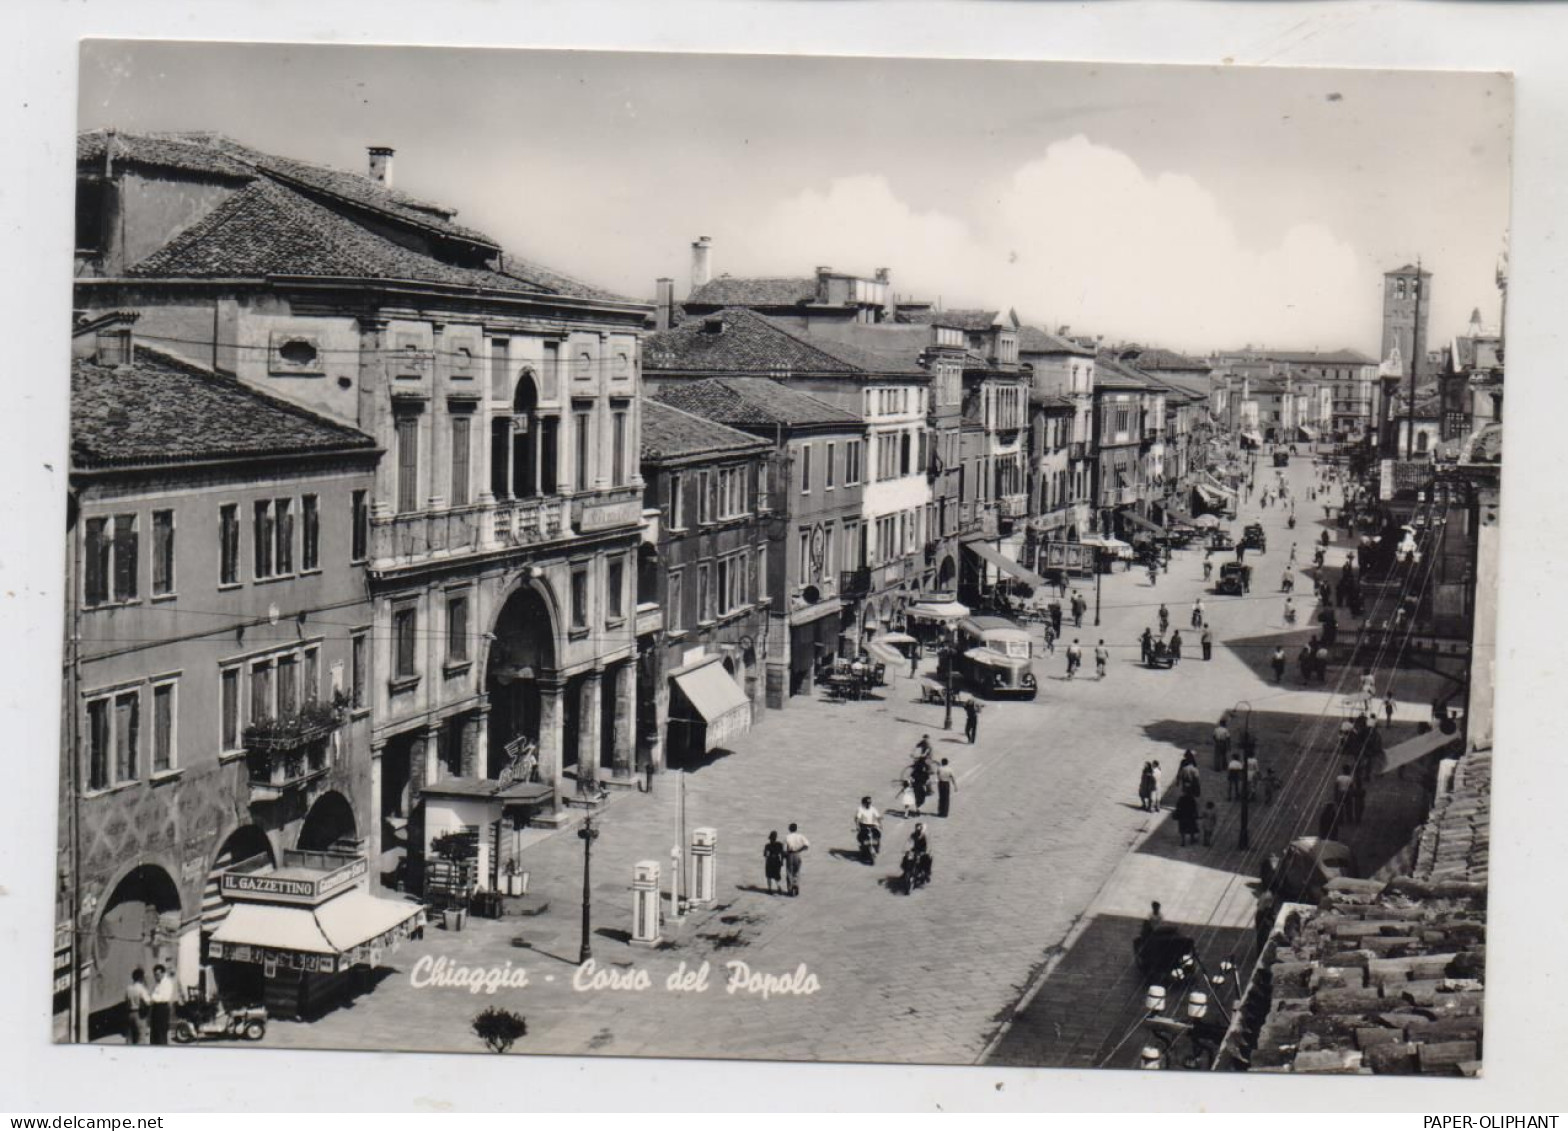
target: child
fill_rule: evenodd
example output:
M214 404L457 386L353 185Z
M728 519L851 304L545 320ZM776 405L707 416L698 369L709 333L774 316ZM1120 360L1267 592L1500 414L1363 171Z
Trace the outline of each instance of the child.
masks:
M1204 847L1209 847L1213 845L1214 836L1217 826L1217 813L1214 801L1210 801L1206 805L1201 818L1202 838Z
M912 783L906 780L900 782L901 791L897 799L897 803L906 818L913 816L916 809L916 803L915 794Z

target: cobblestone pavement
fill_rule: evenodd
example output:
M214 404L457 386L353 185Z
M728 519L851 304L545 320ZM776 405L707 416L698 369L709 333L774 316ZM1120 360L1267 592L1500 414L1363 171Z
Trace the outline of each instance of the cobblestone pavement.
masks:
M1328 755L1284 753L1315 735L1325 746L1341 715L1333 690L1274 687L1255 642L1287 634L1278 597L1256 591L1252 600L1203 595L1218 644L1207 664L1185 626L1201 581L1201 552L1186 551L1152 589L1144 573L1117 573L1103 579L1103 628L1074 630L1088 654L1102 636L1113 649L1108 677L1066 680L1062 652L1035 661L1042 687L1037 702L993 702L983 712L977 745L962 741L962 717L944 734L940 707L918 704L914 682L899 674L876 700L849 704L800 699L764 717L734 751L686 774L686 828L718 829L718 899L665 930L665 943L652 951L630 945L632 866L641 859L668 861L677 829L676 774L661 775L652 794L617 792L601 819L593 856L592 945L597 967L625 976L645 971L648 989L575 991L581 917L582 841L567 829L525 850L532 892L500 921L474 920L461 933L434 928L396 953L375 990L311 1023L274 1023L264 1042L275 1046L480 1051L468 1023L486 1005L503 1005L526 1015L530 1030L519 1052L971 1064L981 1057L1045 970L1053 971L1029 1008L1051 1003L1050 982L1082 989L1050 1008L1075 1039L1059 1049L1022 1033L1002 1059L1034 1063L1093 1063L1108 1034L1119 1037L1125 1002L1105 990L1127 971L1128 943L1151 898L1162 898L1168 918L1226 929L1252 926L1253 894L1237 875L1234 807L1225 802L1216 848L1177 849L1168 811L1144 813L1135 798L1140 766L1159 757L1169 790L1184 746L1198 749L1208 797L1223 796L1223 782L1208 767L1208 736L1218 716L1244 698L1253 704L1265 762L1276 756L1290 795L1269 817L1253 815L1261 838L1282 841L1310 808ZM947 820L926 817L935 863L934 883L908 897L887 887L914 821L888 816L883 859L869 868L853 856L852 811L863 793L890 808L899 772L923 732L959 774L954 810ZM798 899L767 894L761 872L761 844L796 820L811 842ZM530 984L489 994L413 983L424 958L467 967L524 967ZM1140 667L1136 638L1162 600L1187 638L1186 658L1170 672ZM726 962L767 974L790 975L803 965L820 987L812 994L726 992ZM1262 511L1272 544L1256 575L1283 568L1288 546L1282 510ZM666 979L709 963L706 992L670 992ZM1400 704L1401 721L1420 717L1419 699ZM1291 469L1304 495L1308 474L1305 459ZM1318 528L1310 522L1293 537L1305 547Z

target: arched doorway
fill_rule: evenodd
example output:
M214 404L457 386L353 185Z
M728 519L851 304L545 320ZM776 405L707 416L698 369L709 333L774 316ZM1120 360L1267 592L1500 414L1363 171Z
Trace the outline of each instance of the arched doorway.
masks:
M539 680L555 670L555 644L554 617L543 591L526 583L510 594L497 619L486 670L486 689L491 709L488 725L488 748L486 754L486 777L497 778L510 756L505 747L521 736L538 742L541 721Z
M556 441L557 417L540 415L538 406L540 394L535 374L531 369L523 369L513 393L511 415L492 419L491 448L491 489L497 499L526 499L555 493Z
M354 851L358 844L357 822L351 805L340 792L329 791L317 799L308 810L296 845L300 850L310 852L335 851Z
M952 556L948 555L943 558L937 573L937 589L944 592L953 590L956 585L956 565Z
M92 939L93 977L90 996L94 1006L89 1023L89 1041L125 1029L124 998L133 970L142 968L150 989L153 983L153 968L157 963L176 970L181 912L180 894L171 876L160 866L147 864L136 867L119 881L105 904Z
M261 856L269 865L277 862L267 835L256 825L244 825L234 830L225 840L214 858L204 886L201 910L201 957L204 965L208 963L208 944L211 936L229 914L230 904L221 896L220 877L224 871L242 862ZM246 1000L259 999L262 989L260 980L261 966L216 961L213 965L219 993Z

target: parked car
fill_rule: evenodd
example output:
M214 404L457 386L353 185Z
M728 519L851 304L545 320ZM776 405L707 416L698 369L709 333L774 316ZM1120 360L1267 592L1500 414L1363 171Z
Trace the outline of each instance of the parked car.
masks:
M1266 552L1266 534L1261 524L1253 523L1245 527L1242 541L1242 545L1249 549L1261 552Z

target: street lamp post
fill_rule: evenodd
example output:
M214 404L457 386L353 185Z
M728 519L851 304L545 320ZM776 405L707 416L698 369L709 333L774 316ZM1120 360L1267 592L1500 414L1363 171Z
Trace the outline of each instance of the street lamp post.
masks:
M579 963L585 963L592 958L591 943L591 845L599 834L599 830L593 826L593 817L590 813L584 819L583 825L579 828L578 833L584 844L581 940Z
M949 639L945 649L945 681L943 730L952 730L953 685L952 687L956 642L956 627L949 625Z
M1094 564L1096 581L1095 594L1096 599L1095 604L1094 626L1098 628L1101 622L1101 578L1103 571L1103 558L1104 550L1100 547L1095 547Z
M1250 720L1253 708L1250 702L1243 701L1236 704L1236 709L1246 708L1246 718L1242 743L1241 814L1238 842L1238 848L1244 851L1250 849L1249 805L1250 789L1250 765L1253 757L1254 745L1250 730Z

